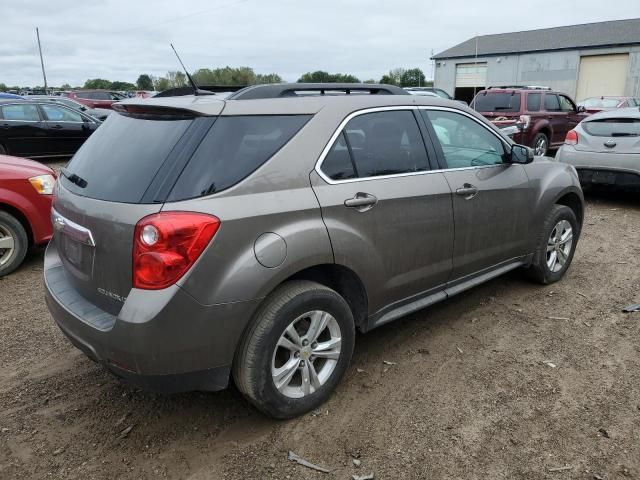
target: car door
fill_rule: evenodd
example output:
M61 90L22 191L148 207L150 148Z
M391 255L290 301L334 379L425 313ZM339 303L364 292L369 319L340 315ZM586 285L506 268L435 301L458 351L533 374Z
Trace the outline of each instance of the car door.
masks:
M8 153L13 155L30 157L46 155L47 131L46 124L42 121L37 105L22 101L20 103L10 104L4 104L0 106L0 143L2 143Z
M369 313L373 314L392 304L414 301L427 296L445 283L450 274L453 243L453 217L450 189L442 173L431 171L429 157L435 157L432 145L425 146L416 115L411 107L389 107L354 113L343 122L322 155L310 178L321 207L322 214L330 236L336 263L354 271L365 284L369 302Z
M506 162L509 153L508 144L488 125L468 113L450 109L434 108L420 109L439 153L442 168L453 193L453 210L455 221L455 237L453 253L453 266L451 280L456 281L510 262L527 254L529 239L530 210L533 203L533 191L523 166Z
M562 112L566 115L566 122L563 129L562 134L562 142L566 137L567 132L575 128L582 119L574 102L568 96L560 94L558 95L560 104L560 108Z
M48 103L42 103L40 107L47 126L48 144L49 154L54 155L70 155L75 153L88 137L91 131L88 125L80 113L61 105L57 105Z
M545 93L544 100L544 105L547 117L552 131L551 138L549 139L550 145L556 146L564 142L567 130L566 128L567 118L567 114L561 110L558 95L554 93Z

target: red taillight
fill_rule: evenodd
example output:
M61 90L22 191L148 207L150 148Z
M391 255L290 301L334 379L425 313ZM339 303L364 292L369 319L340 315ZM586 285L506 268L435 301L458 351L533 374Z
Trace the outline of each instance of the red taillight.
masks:
M578 133L574 130L570 130L567 134L565 140L565 144L570 145L577 145L578 143Z
M165 288L173 284L182 277L202 253L218 230L220 225L220 220L215 216L204 214L188 212L162 212L145 217L139 221L135 228L133 251L133 286L140 289L155 290Z

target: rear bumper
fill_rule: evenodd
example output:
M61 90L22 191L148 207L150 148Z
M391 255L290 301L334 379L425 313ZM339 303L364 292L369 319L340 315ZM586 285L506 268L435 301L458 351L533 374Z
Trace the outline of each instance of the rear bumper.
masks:
M636 188L640 187L640 154L623 154L580 151L571 146L563 145L556 156L559 161L572 165L577 171L582 185L597 185Z
M177 286L154 292L132 290L117 317L102 311L81 296L74 288L59 259L53 241L46 251L44 272L46 303L56 323L72 344L120 378L143 389L168 393L197 390L218 390L226 388L236 346L243 331L260 300L207 306L199 303Z

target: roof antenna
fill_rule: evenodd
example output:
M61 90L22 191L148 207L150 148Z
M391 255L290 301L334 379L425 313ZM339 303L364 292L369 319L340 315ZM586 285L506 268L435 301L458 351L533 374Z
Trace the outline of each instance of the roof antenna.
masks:
M194 95L212 95L215 93L199 89L196 83L191 76L183 63L175 48L171 42L170 45L174 52L186 75L189 82L193 88L194 92Z

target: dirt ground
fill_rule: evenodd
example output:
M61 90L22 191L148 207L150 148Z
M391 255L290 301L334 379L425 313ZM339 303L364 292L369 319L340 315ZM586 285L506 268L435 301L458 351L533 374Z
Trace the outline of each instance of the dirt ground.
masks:
M33 253L17 272L0 281L0 479L8 479L288 479L351 479L353 475L375 474L375 479L640 479L640 313L624 314L621 307L640 301L640 195L589 194L585 226L572 267L562 282L545 288L530 283L516 271L434 307L358 337L353 362L337 391L320 411L291 421L271 421L252 409L233 387L223 392L164 396L145 393L124 385L71 346L52 321L43 301L42 252ZM287 460L289 450L332 471L322 474Z

